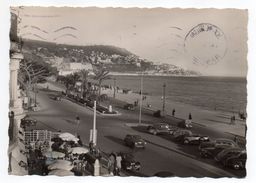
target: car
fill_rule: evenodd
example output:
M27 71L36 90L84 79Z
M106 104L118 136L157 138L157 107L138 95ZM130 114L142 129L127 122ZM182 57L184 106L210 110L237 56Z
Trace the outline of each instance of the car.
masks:
M62 96L58 95L54 97L54 100L59 101L61 101L61 97Z
M162 134L170 134L170 126L166 123L155 123L157 124L150 125L147 127L147 131L151 134L155 135Z
M146 142L140 137L142 136L137 135L133 135L129 134L125 136L124 141L126 145L132 148L145 148Z
M228 148L223 150L214 157L216 158L214 158L216 162L224 162L222 161L229 157L235 155L240 154L238 153L242 153L240 152L245 150L244 149L237 147L233 148Z
M207 142L203 142L199 145L199 149L201 157L205 157L209 158L209 157L213 158L219 153L223 150L229 148L234 148L239 146L233 141L228 139L217 139L214 141Z
M134 158L133 154L125 152L120 152L121 158L122 156L121 167L123 170L138 171L140 170L141 166L140 162L136 161Z
M25 116L25 117L21 119L21 124L19 124L23 127L30 126L35 126L37 124L37 120L32 118L28 115Z
M177 130L172 134L174 138L175 141L179 142L183 142L186 135L187 136L192 135L192 132L190 130L180 129L178 130Z
M210 140L209 136L207 136L199 134L188 134L190 135L185 135L183 141L184 144L200 144L202 142L206 142L210 141Z
M135 108L133 104L125 104L123 108L127 110L135 110Z
M222 160L222 164L226 167L228 167L232 168L236 170L243 169L245 169L247 157L247 154L245 150L242 150L240 153L231 155L232 156L229 156Z
M184 120L180 122L179 122L177 126L181 128L192 128L193 127L191 123L191 122L188 121L190 120Z

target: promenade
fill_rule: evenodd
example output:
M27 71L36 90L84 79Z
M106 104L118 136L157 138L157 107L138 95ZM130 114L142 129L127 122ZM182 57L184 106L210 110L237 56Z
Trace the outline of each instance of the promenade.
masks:
M211 128L224 133L227 133L244 137L245 135L246 122L238 118L238 114L235 114L236 119L235 124L231 125L230 123L230 119L233 114L231 113L220 111L212 111L203 109L192 105L175 102L171 102L167 99L165 102L165 115L172 115L172 110L175 109L175 117L183 119L188 119L189 113L193 114L192 115L192 122L204 126ZM153 111L160 110L162 111L163 101L160 96L146 96L146 98L142 104L143 108L146 108ZM123 94L125 93L116 93L115 98L119 100L134 104L135 101L140 101L140 95L135 93ZM113 96L114 91L110 89L105 89L100 93L106 94L110 97L114 97ZM148 107L149 104L152 107Z
M235 124L231 125L230 123L230 119L233 114L231 113L215 110L217 111L212 111L203 109L192 105L175 102L171 102L168 100L165 101L165 115L172 115L172 110L175 109L175 118L187 119L190 112L192 115L192 122L200 125L208 127L220 132L236 135L243 137L245 136L246 121L239 119L238 114L235 114L236 119ZM158 110L162 110L163 102L162 97L154 96L149 96L147 95L145 100L142 101L143 108L154 111ZM125 102L134 104L135 101L140 101L140 95L136 93L130 93L126 94L122 93L117 93L116 91L115 98ZM64 87L58 83L48 82L50 83L43 84L45 88L47 84L51 89L59 91L65 91ZM109 96L113 98L114 90L108 89L102 89L101 94L105 94ZM148 104L152 105L149 109Z

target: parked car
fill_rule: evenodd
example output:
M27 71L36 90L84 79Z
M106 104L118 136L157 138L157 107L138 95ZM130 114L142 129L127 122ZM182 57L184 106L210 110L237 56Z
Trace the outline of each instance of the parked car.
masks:
M229 148L234 148L239 146L233 141L228 139L217 139L214 141L206 142L202 142L199 146L200 155L203 157L214 157L223 150Z
M125 144L130 147L135 148L145 148L146 142L140 137L142 136L136 135L132 135L128 134L124 139Z
M21 119L21 127L31 126L35 126L37 122L37 120L32 118L28 115L25 116L25 117Z
M203 142L207 142L211 140L210 139L209 136L207 136L199 134L188 134L190 135L185 135L183 141L184 144L199 144Z
M61 101L61 96L60 95L56 95L54 98L54 100L59 101Z
M244 149L237 147L233 148L228 148L223 150L215 156L215 161L218 162L224 162L222 161L229 157L235 155L240 154L238 153L242 153L240 152L245 150Z
M228 156L224 159L223 159L221 163L226 167L229 167L237 170L242 169L244 169L246 165L247 155L246 151L244 150L243 149L240 153L231 155L232 156Z
M187 136L192 135L192 132L189 130L180 129L176 131L173 133L174 140L178 142L183 142L186 135Z
M183 120L185 121L182 121L178 123L178 127L183 128L192 128L192 124L187 120Z
M121 152L120 154L122 158L121 165L122 169L124 170L139 171L141 167L141 166L140 162L139 162L135 160L134 161L134 157L131 153Z
M150 125L147 127L147 131L152 134L154 135L161 134L169 134L170 132L170 126L166 123L155 123L157 124Z
M123 108L127 110L134 110L135 108L133 104L125 104Z

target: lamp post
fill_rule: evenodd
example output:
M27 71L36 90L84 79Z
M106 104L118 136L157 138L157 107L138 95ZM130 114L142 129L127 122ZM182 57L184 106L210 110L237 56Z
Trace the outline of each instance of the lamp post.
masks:
M166 85L164 82L163 87L163 107L162 108L163 116L165 116L165 95Z
M143 73L141 73L141 77L140 86L141 87L140 94L140 103L139 118L139 123L141 123L142 108L142 104L143 94Z
M114 78L114 91L113 98L115 98L116 94L116 78Z

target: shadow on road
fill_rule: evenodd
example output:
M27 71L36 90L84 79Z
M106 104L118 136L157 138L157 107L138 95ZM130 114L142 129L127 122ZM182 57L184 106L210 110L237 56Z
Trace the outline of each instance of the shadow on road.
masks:
M108 139L109 139L118 144L121 145L125 146L123 139L118 138L113 136L104 136Z

